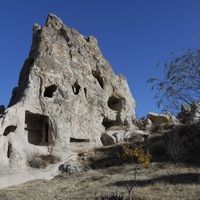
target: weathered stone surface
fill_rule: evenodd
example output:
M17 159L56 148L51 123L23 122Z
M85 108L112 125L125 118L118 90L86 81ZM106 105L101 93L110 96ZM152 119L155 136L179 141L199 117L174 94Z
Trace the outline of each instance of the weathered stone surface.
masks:
M200 120L200 102L193 102L191 106L191 109L190 114L192 123L198 123Z
M143 130L145 129L144 120L142 119L135 118L134 120L133 118L133 123L138 129Z
M153 124L151 120L147 118L147 119L144 120L144 124L147 130L151 130Z
M135 102L130 91L125 77L114 73L109 63L103 56L98 46L97 40L93 36L86 37L80 34L77 30L70 28L63 24L62 20L52 14L49 14L46 21L46 25L42 27L36 23L33 28L33 35L32 44L29 56L21 70L17 87L13 89L12 95L9 105L0 119L0 144L1 164L12 166L26 166L28 156L35 153L44 155L50 153L55 154L62 151L70 151L65 147L70 147L70 142L83 141L87 141L91 145L102 145L101 136L106 130L115 125L121 126L125 126L132 130L132 118L135 118L134 107L135 109Z
M145 119L139 119L135 118L133 121L133 124L140 130L151 130L152 125L153 125L151 120L147 118Z
M75 160L71 159L67 161L63 164L59 166L59 170L63 172L66 172L70 174L76 174L82 172L80 171L84 171L84 170L81 164Z
M169 116L164 114L160 114L151 112L149 112L147 116L147 118L151 120L153 124L158 124L169 123Z
M170 116L169 117L170 124L180 124L180 121L177 119L179 118L177 118L172 114L169 112L166 114Z
M112 127L103 133L101 137L101 142L102 140L103 145L108 146L106 145L111 145L124 141L138 141L143 142L148 136L148 132L145 132L141 130L139 130L135 128L131 129L124 127L119 127L116 126Z
M184 113L190 113L191 109L190 105L183 104L181 107L181 112Z
M182 105L181 108L181 113L179 113L178 117L179 117L182 123L186 123L190 124L199 123L200 121L200 102L194 102L190 105Z
M154 125L157 124L178 124L180 123L178 119L173 115L170 113L169 112L165 114L161 114L150 112L149 112L147 116L147 119L150 119Z
M124 127L119 127L115 126L111 128L104 132L101 136L101 140L103 144L104 146L105 144L105 146L114 144L118 143L122 141L128 141L131 137L132 134L131 133L130 129L128 129Z

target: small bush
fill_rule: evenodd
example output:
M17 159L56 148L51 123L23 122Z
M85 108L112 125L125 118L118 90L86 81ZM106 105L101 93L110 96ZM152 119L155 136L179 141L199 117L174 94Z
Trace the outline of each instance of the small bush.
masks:
M167 125L163 124L159 123L160 124L154 124L151 129L151 133L160 133L160 134L164 133L166 126Z
M181 125L173 128L170 132L165 135L165 145L167 153L174 162L177 163L187 161L189 157L193 156L191 151L193 148L195 144L196 138L197 140L195 132L196 128L191 125L186 125L188 124L184 125Z
M181 137L181 135L176 131L173 132L168 134L167 133L166 140L165 146L166 146L167 153L174 162L177 163L184 160L186 158L187 152L186 147L185 149L184 143L186 139L186 137L185 136Z
M165 157L166 153L165 143L164 142L162 138L161 138L160 142L159 140L155 141L149 145L149 148L148 146L150 154L153 156L154 160L156 160L156 158L159 159Z
M55 164L61 160L57 157L52 155L34 155L36 156L32 156L29 160L29 162L28 162L30 167L35 168L40 168L44 169L45 168L50 164Z
M151 157L150 153L149 152L145 153L143 149L141 148L136 147L132 149L130 147L126 146L123 147L123 152L121 156L118 152L118 157L121 157L126 160L129 160L131 163L139 166L140 165L145 168L147 168L150 163Z

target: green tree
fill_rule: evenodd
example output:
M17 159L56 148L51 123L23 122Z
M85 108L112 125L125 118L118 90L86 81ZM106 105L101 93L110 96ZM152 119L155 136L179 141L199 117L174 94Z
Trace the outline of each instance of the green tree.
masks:
M155 78L151 78L146 82L153 83L152 90L157 90L155 97L157 100L157 107L163 106L163 111L169 111L176 112L180 110L182 104L186 104L191 105L192 102L200 100L200 48L196 47L198 48L193 49L183 50L176 56L172 51L170 54L171 58L164 60L158 61L157 67L163 66L164 79Z

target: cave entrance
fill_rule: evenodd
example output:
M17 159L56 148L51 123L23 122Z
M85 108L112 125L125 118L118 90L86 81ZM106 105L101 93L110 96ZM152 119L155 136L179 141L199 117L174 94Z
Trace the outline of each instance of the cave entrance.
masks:
M4 131L3 135L6 136L11 132L14 132L16 130L17 126L16 125L12 125L7 127L6 128Z
M114 126L120 126L121 124L119 120L110 120L107 118L103 118L102 125L105 127L105 131L106 130Z
M108 102L109 103L107 103L109 108L112 110L117 111L121 111L123 106L123 103L121 98L116 96L111 96L110 98L109 96Z
M28 111L26 111L25 114L25 130L27 133L27 138L29 143L36 145L47 145L49 144L50 136L49 118L48 116L32 113Z
M79 150L84 148L88 148L90 141L90 139L78 138L70 137L70 141L69 145L70 149L75 150Z
M89 144L90 140L89 139L85 139L75 138L70 137L70 142L76 142L74 143L78 142L76 143L81 142L88 142Z
M57 90L57 86L55 84L50 86L49 86L45 88L44 95L44 97L52 98L53 97L53 93Z
M102 89L104 88L104 83L103 78L100 72L98 71L92 70L92 74L97 80Z
M74 84L73 86L72 84L72 89L74 94L77 95L79 94L79 91L81 87L80 86L78 83L77 79L75 83Z

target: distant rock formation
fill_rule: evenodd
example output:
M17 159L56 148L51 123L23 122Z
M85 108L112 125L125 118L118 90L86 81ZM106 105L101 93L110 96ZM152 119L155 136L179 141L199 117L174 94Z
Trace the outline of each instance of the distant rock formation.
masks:
M14 88L10 101L9 106L3 113L0 119L0 145L1 165L15 165L24 166L27 162L29 156L35 154L48 154L50 147L52 152L68 150L71 143L80 143L85 142L89 146L102 145L101 137L107 130L113 126L132 128L132 119L135 118L135 103L128 86L126 79L123 75L115 75L109 63L103 56L94 37L85 37L72 28L67 27L61 20L53 14L49 14L46 21L46 25L42 27L36 23L33 28L33 35L32 44L29 56L20 72L18 87Z
M180 124L179 120L173 115L172 114L168 112L165 114L161 114L150 112L149 112L147 116L147 118L148 120L149 118L154 125L158 124L156 125L161 124Z
M182 123L187 124L199 124L200 122L200 102L192 102L192 104L191 105L187 105L183 104L181 107L181 111L178 116L178 117Z

